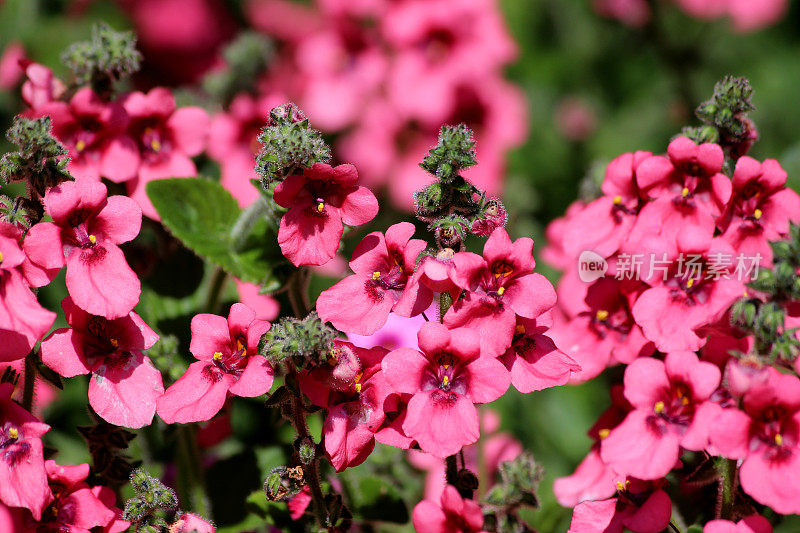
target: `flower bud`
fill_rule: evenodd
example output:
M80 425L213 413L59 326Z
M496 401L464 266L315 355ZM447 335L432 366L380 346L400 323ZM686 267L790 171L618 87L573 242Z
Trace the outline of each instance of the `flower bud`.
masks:
M508 219L508 214L502 202L496 198L491 198L480 208L479 215L472 222L470 229L471 234L485 237L490 235L496 228L505 226Z

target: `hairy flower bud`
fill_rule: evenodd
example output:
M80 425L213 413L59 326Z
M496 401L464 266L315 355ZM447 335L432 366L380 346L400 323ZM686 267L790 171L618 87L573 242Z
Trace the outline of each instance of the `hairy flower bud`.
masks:
M222 52L226 68L211 72L203 79L203 88L215 99L226 105L230 103L236 95L245 92L255 93L258 78L266 69L272 57L274 49L271 42L262 34L250 31L244 31Z
M283 361L290 356L298 368L324 363L331 357L331 344L336 335L335 331L321 321L314 311L302 320L288 317L273 325L260 341L258 351L269 359L274 364Z
M475 151L475 142L472 130L462 123L456 126L443 126L440 131L438 144L431 149L420 165L423 169L433 174L440 180L446 182L451 181L459 175L460 171L476 164Z

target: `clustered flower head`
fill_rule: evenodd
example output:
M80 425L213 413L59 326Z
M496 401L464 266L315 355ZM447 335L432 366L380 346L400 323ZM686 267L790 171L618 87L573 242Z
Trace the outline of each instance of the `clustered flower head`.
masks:
M744 517L739 525L723 520L710 521L704 531L772 531L760 516L746 518L760 508L739 503L743 496L785 515L799 512L800 495L789 480L797 475L796 397L798 386L795 290L800 196L786 186L787 174L776 160L759 161L746 155L754 128L748 117L752 90L746 80L728 77L716 85L714 97L698 108L698 115L707 125L672 139L664 156L642 151L620 155L608 165L598 198L575 202L547 231L551 238L547 257L565 271L557 289L559 297L549 334L558 347L581 366L568 380L575 383L589 380L613 365L625 364L623 383L612 389L612 405L589 432L595 444L573 475L557 480L554 489L559 503L575 508L570 532L621 531L623 527L638 533L662 531L669 523L672 505L665 489L671 482L689 488L695 476L705 476L718 494L717 518Z

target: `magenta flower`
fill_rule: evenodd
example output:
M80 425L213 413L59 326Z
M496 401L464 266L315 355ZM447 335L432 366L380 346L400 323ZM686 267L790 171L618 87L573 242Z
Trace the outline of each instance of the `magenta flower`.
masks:
M52 500L53 496L47 482L41 437L50 429L48 425L38 421L35 417L11 400L13 386L8 383L0 383L0 477L3 481L0 485L0 502L10 507L23 507L29 509L36 520L40 519L45 508Z
M682 237L688 226L710 239L714 233L715 220L722 212L731 197L731 180L721 172L724 156L720 145L709 143L698 145L686 137L679 137L670 143L666 156L653 156L642 161L636 169L636 180L644 195L655 199L642 208L631 231L629 241L635 244L652 235L660 235L668 241L674 243Z
M681 447L692 450L701 450L706 447L709 421L707 414L712 411L709 399L720 383L721 371L713 364L699 361L696 355L690 352L670 352L664 361L650 358L639 358L628 366L624 376L625 396L634 408L620 425L613 429L601 442L601 459L617 472L645 480L654 480L665 476L675 465L679 458Z
M800 380L794 376L782 374L770 367L767 381L753 383L743 397L743 410L731 408L724 409L710 425L710 441L723 457L742 460L739 477L743 490L758 502L769 506L780 514L795 514L800 512L800 488L792 481L800 477Z
M96 495L96 491L85 482L89 474L89 465L85 463L74 466L57 465L55 461L49 460L44 463L52 496L52 500L43 512L40 518L35 518L23 511L20 521L24 524L24 531L68 531L83 532L98 527L106 528L114 523L116 515L114 510L108 506Z
M385 324L390 312L407 317L419 315L431 305L433 294L431 290L420 283L420 271L414 272L417 258L427 245L425 241L411 238L415 229L412 223L402 222L388 228L385 236L379 232L370 233L355 248L349 265L355 274L347 277L319 295L317 302L317 311L322 320L331 322L336 328L346 332L369 336Z
M143 427L151 423L156 410L156 401L164 392L161 374L142 352L152 347L160 337L133 311L127 316L111 320L87 313L76 306L70 297L66 297L62 303L67 322L72 327L57 330L41 344L42 361L65 378L83 374L91 374L88 393L89 403L97 414L110 423L129 428Z
M422 450L442 458L456 453L464 446L475 442L479 437L479 423L477 410L474 404L494 401L506 392L511 378L502 363L492 357L481 357L478 334L470 329L450 330L439 323L429 322L422 326L418 335L420 351L407 348L395 350L386 355L382 363L383 373L393 390L411 395L402 429L406 435L416 440Z
M333 167L324 163L316 163L310 168L304 169L302 174L291 175L275 187L274 201L289 210L281 219L278 236L278 241L283 253L295 266L308 265L323 265L335 256L343 231L343 223L352 226L362 225L374 218L378 211L378 203L373 193L365 187L357 185L358 175L354 166L346 164Z
M141 161L137 177L127 182L129 194L139 205L145 215L155 220L160 220L145 191L145 185L152 180L166 178L195 176L197 171L191 157L201 153L205 147L209 128L210 120L206 112L198 107L184 107L177 109L173 95L168 89L157 87L147 93L135 92L126 95L122 103L130 119L128 133L138 145Z
M548 312L534 319L517 318L517 323L511 345L500 359L509 371L512 383L517 390L523 393L528 393L566 384L572 375L581 372L581 367L573 359L558 349L552 339L545 334L552 323L552 318Z
M117 102L105 102L89 87L78 90L69 102L53 101L33 109L31 114L38 117L48 115L52 117L53 133L69 150L70 161L68 165L69 170L76 179L84 178L98 180L102 177L106 177L116 182L122 182L134 178L139 170L140 159L139 150L133 139L126 131L129 118L122 105Z
M732 245L738 253L750 256L761 255L766 263L771 262L772 252L768 242L784 239L788 234L790 222L800 222L800 196L794 191L786 187L787 174L776 160L769 159L761 163L747 156L738 159L732 180L733 186L733 195L725 217L727 226L722 237Z
M23 358L30 352L36 342L43 337L55 321L56 315L39 304L24 276L26 257L18 243L21 235L19 228L0 220L0 362L8 362Z
M73 182L64 182L50 189L45 195L44 202L47 213L53 218L53 223L41 222L31 228L24 242L24 250L33 262L45 269L59 269L67 264L66 286L75 304L88 313L112 319L127 316L138 302L141 288L139 279L131 269L118 245L131 240L139 233L141 222L141 211L134 201L124 196L107 197L106 187L101 183L84 179Z
M548 280L541 275L532 272L535 262L532 255L533 241L529 238L520 238L512 243L506 231L498 227L484 244L483 257L473 253L465 252L457 253L453 259L455 267L451 273L451 279L459 287L467 291L465 298L456 301L444 317L444 322L449 328L466 327L474 329L480 334L481 349L484 355L500 356L511 345L516 324L516 316L533 319L554 306L556 299L555 290Z
M199 314L192 318L190 351L199 360L190 365L184 375L171 385L157 403L157 413L167 424L195 422L209 420L220 411L229 393L244 397L255 397L266 393L272 385L274 373L266 358L257 353L259 340L270 327L270 323L255 318L255 312L241 303L236 303L231 307L227 320L223 317L210 314Z
M209 521L194 513L185 512L181 514L175 522L170 526L169 531L171 533L215 533L216 530L213 524Z
M575 507L570 528L567 533L622 533L625 529L636 533L659 533L669 526L671 515L671 502L666 492L660 488L665 482L645 482L634 479L627 479L624 483L618 482L617 497L599 501L585 501Z
M480 505L475 501L462 498L455 487L451 485L447 485L442 493L439 503L428 500L424 500L418 503L413 510L412 519L415 530L419 533L481 533L484 520Z
M380 347L369 349L359 348L347 342L337 340L330 354L336 361L335 366L317 367L300 377L301 390L317 405L327 408L327 415L323 425L324 445L332 465L338 471L361 464L373 450L375 441L374 434L382 425L385 418L383 408L384 401L389 392L385 379L381 372L381 362L387 350Z
M773 533L772 526L767 519L759 515L752 515L742 519L736 523L719 519L710 521L704 526L703 533Z
M54 76L52 71L48 68L37 63L29 62L24 68L27 79L23 84L21 91L22 98L29 106L35 109L47 103L59 100L66 90L66 87L62 81Z

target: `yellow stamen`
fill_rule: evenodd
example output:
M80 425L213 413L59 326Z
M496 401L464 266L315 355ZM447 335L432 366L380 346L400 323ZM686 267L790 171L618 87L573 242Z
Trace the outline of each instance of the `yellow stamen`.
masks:
M318 213L322 213L324 211L324 207L325 207L323 202L319 202L317 205L316 210L317 208Z
M361 393L362 389L362 385L360 383L356 383L354 386L354 390L358 393Z
M374 271L372 275L372 279L374 280L378 280L381 276L381 273L378 271Z
M219 361L222 359L223 355L221 352L215 352L213 355L213 360L218 361Z
M17 439L19 436L18 430L17 429L12 427L12 428L9 429L9 437L12 439Z
M517 324L515 330L515 334L524 334L526 331L525 326L521 324Z
M743 293L744 298L745 297L749 297L749 294L747 290L746 289Z
M598 430L598 436L601 438L599 439L604 439L610 434L610 430L606 428L605 428Z
M762 216L763 214L761 210L756 208L753 215L756 220L759 220Z
M505 291L505 288L501 286L497 291L498 295L503 295Z
M774 438L775 442L778 446L782 446L783 439L781 434L776 434Z
M91 234L89 235L88 236L88 240L89 240L91 244L96 244L97 240L96 236L95 236Z
M2 253L1 251L0 254L0 262L1 264L4 258L3 254Z
M110 338L109 341L109 342L114 348L118 348L119 344L118 340L114 338Z
M625 490L625 486L622 482L618 481L617 482L616 484L618 492L619 491L623 491Z
M446 386L449 384L450 380L448 376L444 376L442 380L443 385Z
M681 404L685 406L689 404L690 402L689 398L685 396L684 395L681 399Z
M236 345L241 357L243 357L247 356L247 351L246 347L241 338L237 338Z
M154 152L159 152L161 148L161 144L159 140L157 139L153 139L150 144L151 144L151 147Z
M622 197L618 195L613 198L613 203L616 205L618 205L622 203Z
M609 311L601 309L596 312L596 316L597 320L602 321L606 320L607 319L609 315Z
M685 187L684 187L681 192L681 196L684 198L686 198L689 194L689 189Z
M692 288L694 284L695 281L694 278L691 278L687 280L686 285L687 288Z
M86 142L83 140L78 140L75 147L77 152L82 152L86 147Z
M655 403L654 407L654 411L658 414L662 413L664 411L665 407L665 406L664 402L660 401L659 401Z

